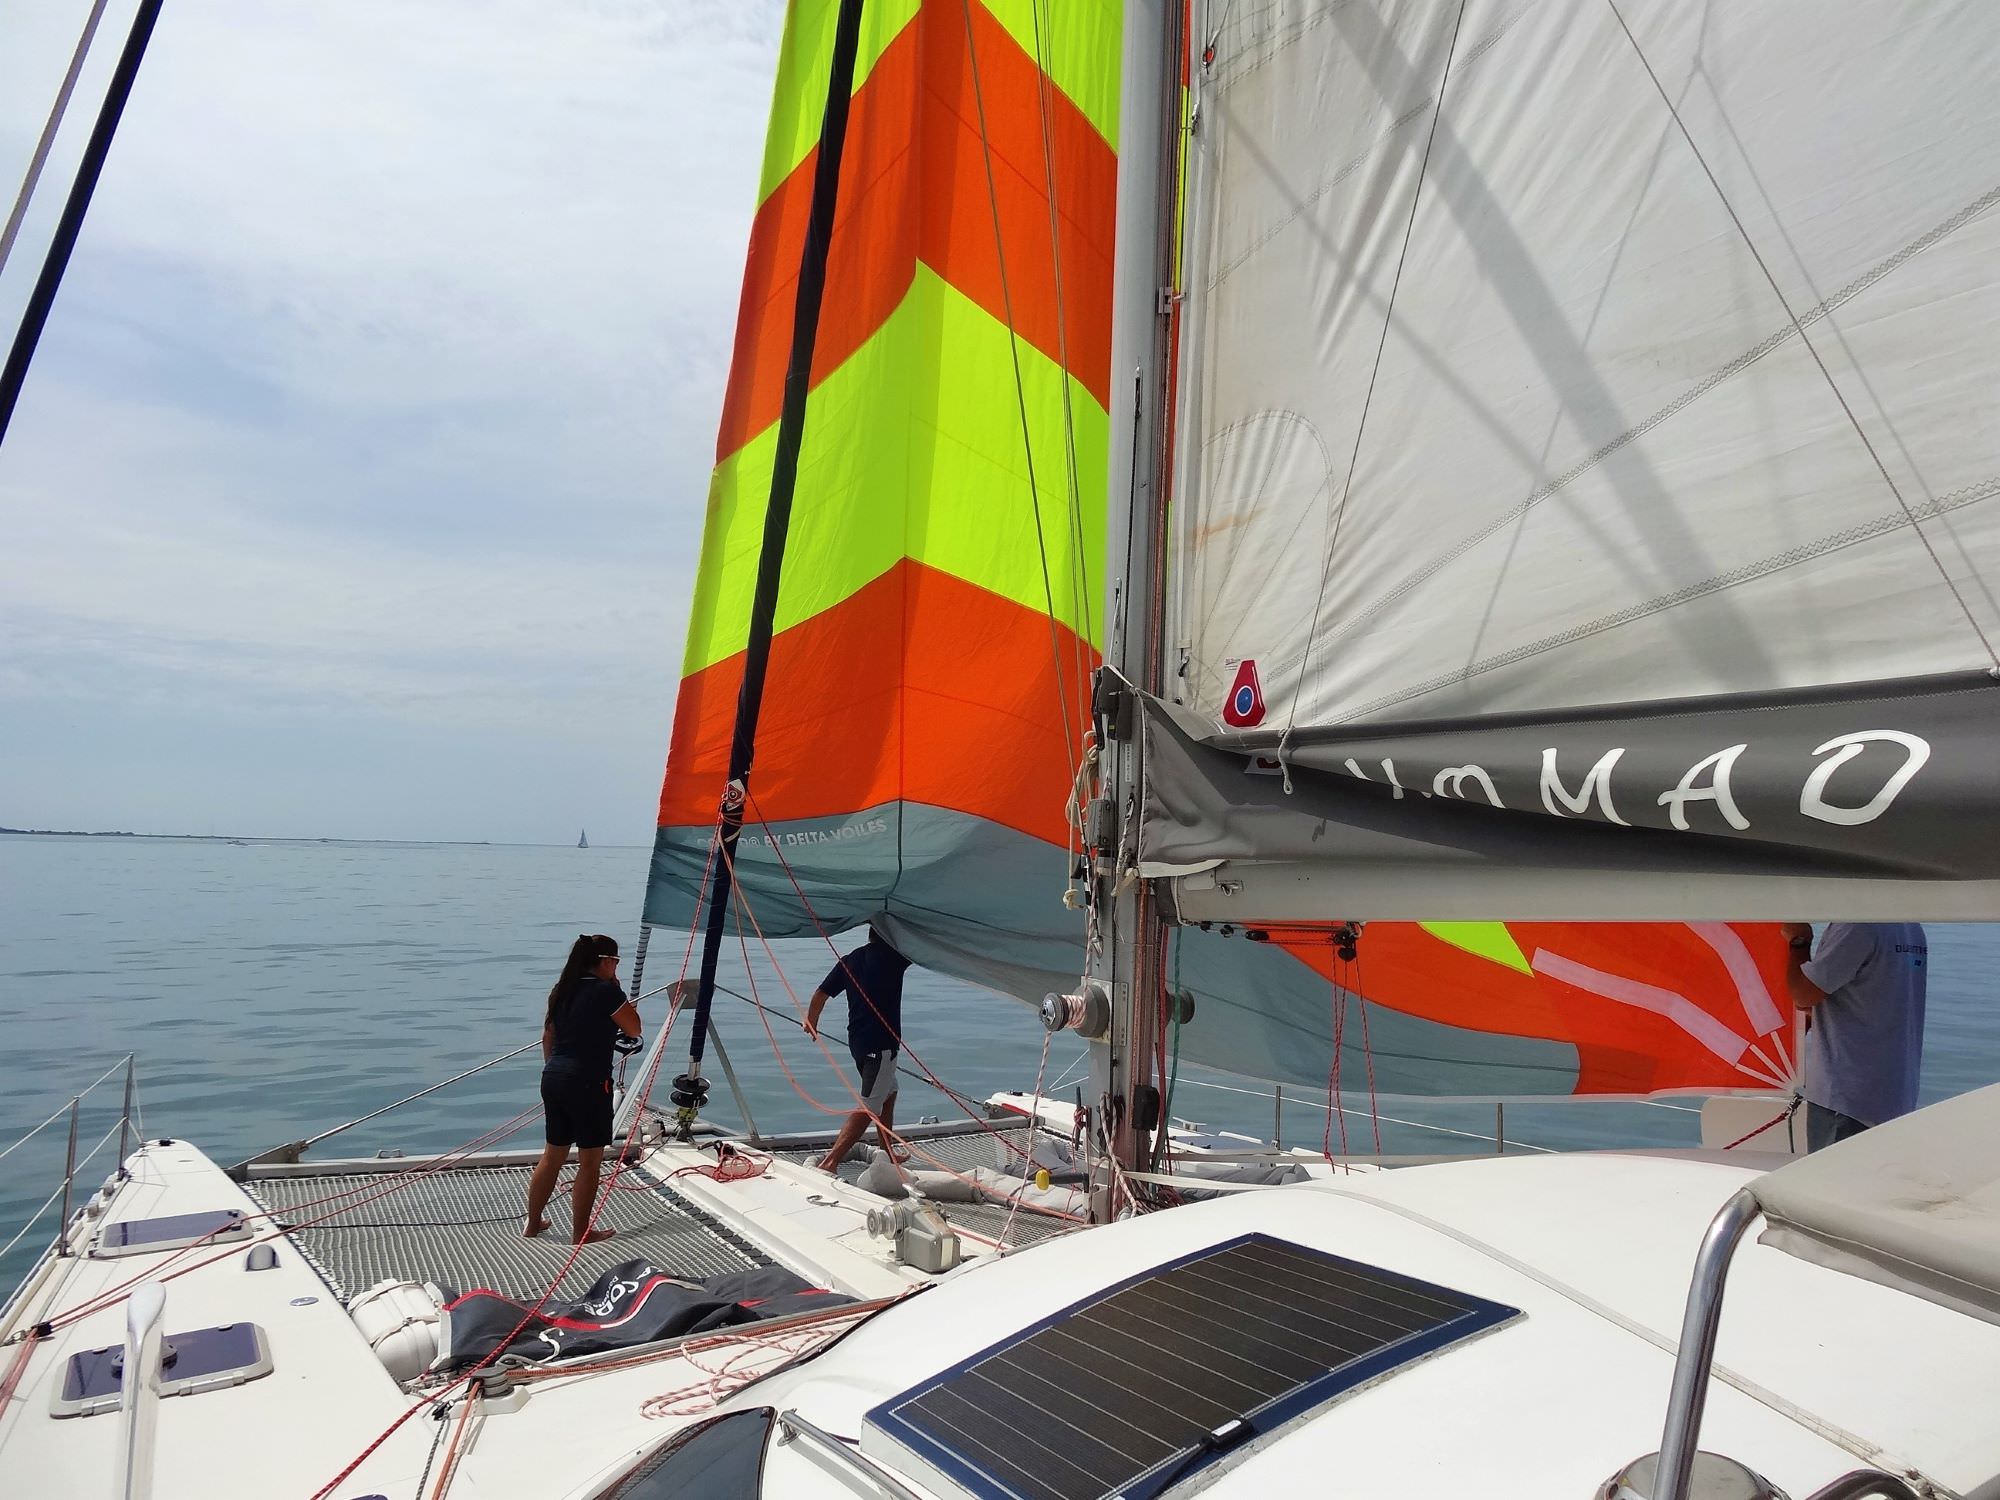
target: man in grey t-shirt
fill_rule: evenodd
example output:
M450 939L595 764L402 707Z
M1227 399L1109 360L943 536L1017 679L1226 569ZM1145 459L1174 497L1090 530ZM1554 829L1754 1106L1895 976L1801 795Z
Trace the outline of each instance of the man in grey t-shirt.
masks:
M1810 924L1788 924L1791 952L1786 976L1794 1005L1809 1015L1804 1054L1808 1149L1814 1151L1916 1108L1925 1016L1927 946L1923 927L1914 923L1828 923L1814 952Z

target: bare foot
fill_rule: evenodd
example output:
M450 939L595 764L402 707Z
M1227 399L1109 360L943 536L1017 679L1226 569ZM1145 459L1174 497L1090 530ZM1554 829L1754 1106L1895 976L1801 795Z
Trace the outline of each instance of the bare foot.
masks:
M550 1221L544 1217L536 1220L525 1229L524 1237L531 1238L539 1236L550 1228Z
M612 1238L616 1231L609 1227L600 1227L589 1231L584 1237L573 1242L579 1245L595 1243Z
M887 1153L893 1163L900 1165L908 1163L911 1158L911 1151L906 1148L892 1147L887 1148Z

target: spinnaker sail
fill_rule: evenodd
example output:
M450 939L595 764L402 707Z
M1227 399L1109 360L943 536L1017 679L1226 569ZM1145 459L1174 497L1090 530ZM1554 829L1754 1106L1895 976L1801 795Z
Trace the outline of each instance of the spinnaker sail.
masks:
M1321 923L1173 933L1168 983L1194 995L1196 1022L1183 1030L1182 1055L1237 1073L1346 1095L1352 1103L1373 1094L1477 1099L1646 1097L1663 1094L1778 1093L1797 1080L1797 1019L1784 987L1784 938L1773 924L1676 923L1372 922L1342 959L1337 931Z
M1061 900L1071 847L1067 808L1100 641L1110 278L1114 200L1118 6L1094 0L1060 6L957 0L873 0L863 11L791 521L736 872L747 918L766 937L805 935L878 918L915 962L997 988L1034 996L1074 980L1084 927ZM792 332L792 312L837 10L829 0L797 0L787 21L644 912L646 922L686 927L695 920L727 766Z
M1989 166L2000 137L2000 13L1983 6L1703 7L1652 0L1542 4L1447 0L1383 6L1280 1L1218 8L1197 87L1179 474L1173 535L1174 686L1148 703L1144 870L1168 881L1184 918L1984 916L2000 909L2000 797L1989 750L2000 724L2000 429L1989 412L2000 361L2000 195Z

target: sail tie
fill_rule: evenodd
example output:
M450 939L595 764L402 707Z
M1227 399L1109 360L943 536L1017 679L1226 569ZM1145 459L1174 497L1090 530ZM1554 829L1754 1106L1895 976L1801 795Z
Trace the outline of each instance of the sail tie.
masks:
M1759 1125L1720 1148L1724 1151L1733 1150L1765 1132L1791 1120L1805 1101L1802 1094L1795 1093L1781 1112L1773 1118Z

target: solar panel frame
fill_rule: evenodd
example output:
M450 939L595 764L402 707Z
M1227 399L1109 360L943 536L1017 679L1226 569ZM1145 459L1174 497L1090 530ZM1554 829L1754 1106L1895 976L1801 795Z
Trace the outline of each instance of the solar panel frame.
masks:
M979 1500L1149 1500L1241 1446L1340 1396L1521 1316L1520 1309L1254 1231L1156 1264L1066 1306L873 1408L866 1422L952 1485ZM1248 1428L1214 1451L1202 1452L1204 1436L1234 1419ZM1261 1292L1241 1274L1261 1266L1270 1272ZM1091 1336L1093 1322L1115 1329L1113 1347Z

